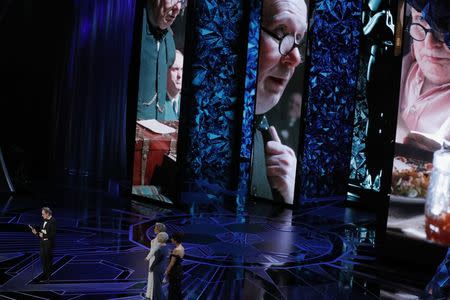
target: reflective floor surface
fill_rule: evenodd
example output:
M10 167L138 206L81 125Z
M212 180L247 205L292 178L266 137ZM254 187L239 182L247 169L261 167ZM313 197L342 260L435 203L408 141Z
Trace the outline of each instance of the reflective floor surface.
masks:
M180 231L185 233L186 258L184 264L183 292L185 299L373 299L388 298L397 299L404 294L407 300L422 293L420 288L385 282L377 276L375 260L375 215L366 212L344 207L342 202L332 202L303 208L300 213L263 203L250 203L244 212L238 213L221 208L193 212L159 207L150 203L117 197L98 191L61 189L53 192L10 197L6 196L1 200L0 261L0 299L142 299L145 290L148 267L144 259L153 236L153 226L157 221L166 224L169 233ZM53 271L49 283L41 283L41 269L39 255L39 242L28 230L27 224L40 224L40 206L52 205L57 223L57 233Z

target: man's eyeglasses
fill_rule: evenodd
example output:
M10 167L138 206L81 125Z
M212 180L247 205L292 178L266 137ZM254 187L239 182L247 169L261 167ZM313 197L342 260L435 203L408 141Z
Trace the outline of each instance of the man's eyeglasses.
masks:
M427 34L430 33L433 35L434 39L440 42L445 43L450 49L450 37L448 33L446 34L436 30L432 29L428 29L426 28L422 25L418 23L412 23L409 28L409 33L412 39L416 41L424 41L426 37Z
M285 56L289 54L295 47L299 48L303 46L304 42L304 41L303 37L300 41L296 41L295 35L291 34L287 34L282 37L280 37L266 28L262 26L261 25L261 30L263 31L273 38L279 42L279 51L282 56Z

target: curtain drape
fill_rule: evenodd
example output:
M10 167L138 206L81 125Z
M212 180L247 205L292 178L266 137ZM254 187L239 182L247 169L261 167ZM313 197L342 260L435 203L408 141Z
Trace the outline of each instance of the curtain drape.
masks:
M54 123L53 144L56 174L88 177L95 180L124 179L127 175L126 123L127 113L128 78L132 50L134 20L136 0L73 0L72 31L63 61L60 65L55 86L53 109Z

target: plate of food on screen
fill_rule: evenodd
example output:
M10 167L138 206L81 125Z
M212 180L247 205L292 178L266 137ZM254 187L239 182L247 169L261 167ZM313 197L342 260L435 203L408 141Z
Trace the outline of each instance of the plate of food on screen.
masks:
M410 203L425 203L426 194L430 180L432 168L432 163L425 161L398 155L394 157L391 187L391 201Z

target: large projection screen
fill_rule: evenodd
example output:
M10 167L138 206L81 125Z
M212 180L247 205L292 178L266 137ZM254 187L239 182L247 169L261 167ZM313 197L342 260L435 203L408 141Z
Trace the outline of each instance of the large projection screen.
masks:
M450 44L448 40L448 19L441 19L440 15L449 15L449 5L445 1L430 2L426 1L420 4L417 2L414 7L407 5L405 15L405 30L403 42L403 57L399 101L395 151L392 174L390 205L387 227L389 231L394 231L411 239L427 240L426 228L425 205L432 172L433 168L442 166L433 166L433 153L441 148L442 142L450 138Z
M256 102L255 109L255 124L253 142L251 182L251 196L273 201L278 203L293 204L296 174L302 106L304 70L306 50L306 36L308 28L308 1L301 0L280 2L268 0L263 0L260 30L259 64L258 63Z
M178 128L180 113L181 91L182 87L186 18L185 11L187 0L181 1L168 1L145 1L144 8L141 13L142 25L138 97L134 152L132 194L169 204L173 204L175 195Z

